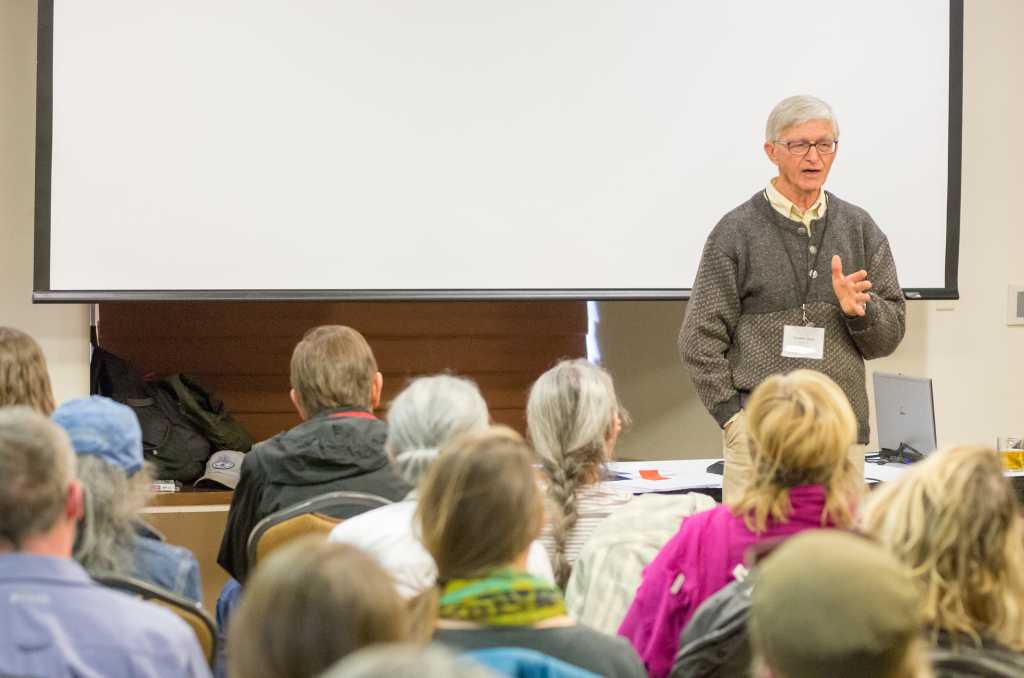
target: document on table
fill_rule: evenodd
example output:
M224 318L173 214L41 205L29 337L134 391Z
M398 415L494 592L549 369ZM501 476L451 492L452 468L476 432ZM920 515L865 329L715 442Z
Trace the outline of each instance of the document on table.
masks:
M641 462L629 462L617 461L608 463L607 469L619 479L604 482L608 486L637 494L649 492L667 492L697 489L722 488L722 479L720 475L708 473L705 469L718 459L689 459L687 460L664 460Z

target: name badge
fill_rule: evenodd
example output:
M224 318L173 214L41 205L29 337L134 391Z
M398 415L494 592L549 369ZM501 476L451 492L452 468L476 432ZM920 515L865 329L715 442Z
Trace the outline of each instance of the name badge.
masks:
M781 355L785 357L821 360L823 358L825 329L817 327L785 325Z

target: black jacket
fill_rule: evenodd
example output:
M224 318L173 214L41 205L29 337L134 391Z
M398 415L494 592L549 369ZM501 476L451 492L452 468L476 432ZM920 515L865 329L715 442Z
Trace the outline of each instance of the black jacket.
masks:
M941 631L934 640L931 650L931 657L936 678L1018 678L1024 675L1024 654L1012 651L992 641L983 641L980 647L967 637L956 637Z
M246 551L249 534L258 522L266 516L300 502L331 491L344 490L364 492L395 500L403 498L411 488L392 471L383 449L387 431L386 424L365 410L354 408L344 408L318 414L286 432L277 435L255 446L246 455L241 468L240 478L234 493L217 562L238 581L244 582L249 568Z
M747 629L755 573L750 573L741 581L733 581L701 604L681 634L679 648L668 678L744 678L751 675L750 669L752 658Z

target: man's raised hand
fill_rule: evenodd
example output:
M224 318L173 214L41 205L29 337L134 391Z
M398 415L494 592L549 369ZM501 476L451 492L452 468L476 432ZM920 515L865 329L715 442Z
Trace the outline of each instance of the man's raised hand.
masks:
M844 314L851 317L858 316L864 316L866 312L865 307L870 298L867 292L872 287L872 283L867 280L867 272L863 269L849 275L843 275L841 257L834 255L831 262L832 278L832 284L837 299Z

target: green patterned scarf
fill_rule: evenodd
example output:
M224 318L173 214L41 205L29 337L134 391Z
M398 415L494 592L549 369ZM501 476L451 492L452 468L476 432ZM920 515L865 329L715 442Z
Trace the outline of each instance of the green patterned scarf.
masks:
M561 591L551 583L526 573L509 570L498 570L481 579L457 579L449 581L444 587L441 594L439 616L443 619L459 620L487 626L529 626L543 620L565 614L565 606Z

